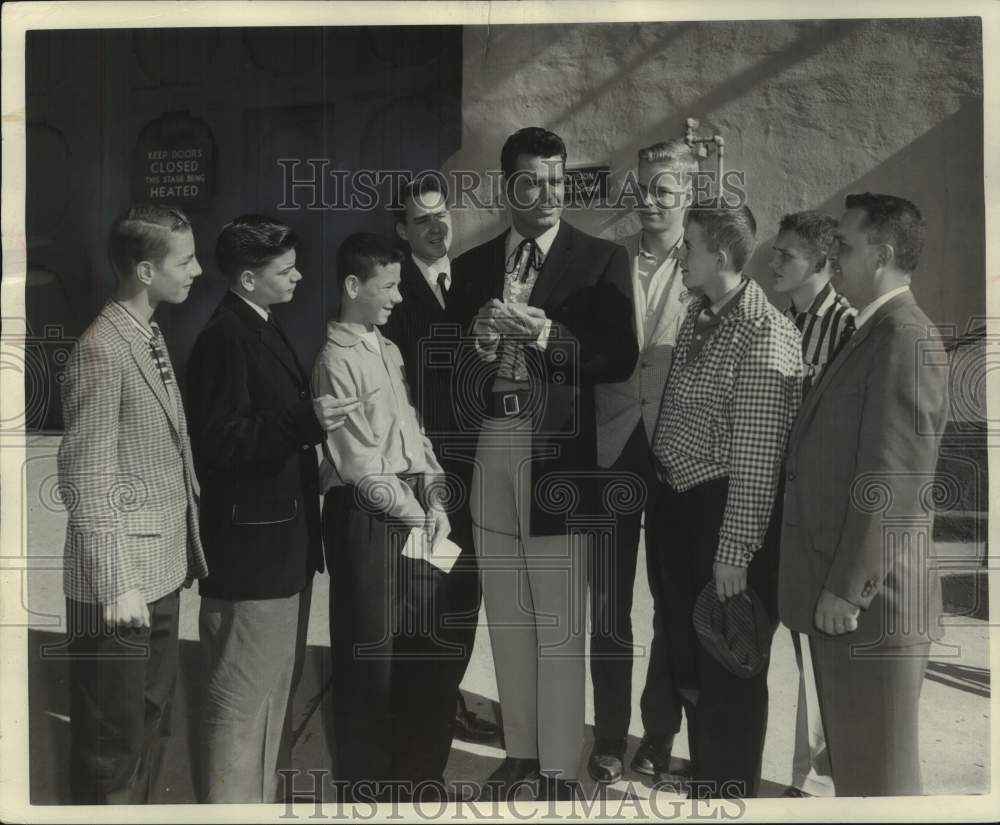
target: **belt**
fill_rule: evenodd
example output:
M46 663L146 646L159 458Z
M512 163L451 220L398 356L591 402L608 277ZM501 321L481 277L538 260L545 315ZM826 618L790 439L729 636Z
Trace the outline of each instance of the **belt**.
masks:
M489 392L486 415L492 418L509 418L528 414L529 401L531 394L530 390L511 390L504 392Z

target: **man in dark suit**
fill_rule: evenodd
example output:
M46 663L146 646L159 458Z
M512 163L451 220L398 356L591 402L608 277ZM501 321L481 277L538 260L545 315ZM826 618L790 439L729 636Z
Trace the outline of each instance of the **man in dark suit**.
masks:
M505 195L512 222L511 228L455 260L452 296L456 320L471 325L472 342L462 347L456 377L458 427L478 432L471 507L502 712L507 758L488 780L489 795L502 796L542 772L541 797L568 798L574 793L584 728L586 548L588 520L597 510L594 384L627 379L637 359L628 256L622 247L578 231L562 220L566 147L556 134L531 126L508 137L501 154Z
M458 348L458 326L448 321L447 308L451 282L449 251L452 236L445 181L437 174L423 174L403 185L399 198L401 209L394 212L397 235L409 245L410 253L402 261L399 288L403 300L383 327L381 332L400 348L411 397L440 463L461 494L455 497L450 513L451 537L464 551L448 574L430 567L427 572L435 593L427 595L436 607L434 633L422 640L431 643L426 649L411 651L415 658L409 664L412 678L433 681L435 707L401 709L424 722L437 746L432 754L414 754L415 759L432 762L430 775L441 776L447 762L453 735L468 741L491 741L498 733L495 725L468 710L459 689L474 646L481 596L468 508L472 466L470 456L457 453L462 445L456 443L450 389L451 369L439 370L437 354L454 357Z
M918 726L919 698L932 640L940 638L941 591L933 555L933 486L939 444L948 410L946 358L931 322L914 301L909 285L922 249L925 225L917 206L899 197L867 193L848 196L831 255L835 287L859 310L854 329L807 395L790 435L786 472L779 588L779 614L790 630L809 634L820 706L837 796L920 794L921 790Z
M216 243L216 261L231 287L194 345L189 364L188 387L195 466L202 485L201 527L212 574L200 583L200 636L207 660L199 797L204 802L273 802L277 791L277 762L289 706L301 667L314 571L323 570L316 445L357 405L356 399L312 398L308 379L289 341L270 313L272 305L290 302L301 275L296 268L296 235L285 225L261 215L245 215L224 226Z

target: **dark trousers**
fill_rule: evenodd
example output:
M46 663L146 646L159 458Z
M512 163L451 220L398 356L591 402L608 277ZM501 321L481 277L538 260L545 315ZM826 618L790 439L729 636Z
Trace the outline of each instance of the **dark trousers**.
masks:
M349 781L441 780L450 750L457 690L472 650L479 599L479 584L470 541L461 542L462 527L452 537L464 550L448 575L424 561L401 556L408 528L393 524L360 506L352 487L332 488L325 497L323 512L324 531L331 577L331 651L333 663L333 720L338 779Z
M696 598L704 586L714 579L713 566L727 497L728 479L717 479L679 493L665 483L661 487L656 513L659 562L664 565L671 669L688 718L688 732L695 796L755 796L759 785L768 707L767 668L753 678L741 678L728 671L701 646L693 627L693 611ZM762 600L772 624L772 634L777 625L777 554L780 519L774 512L762 549L758 550L748 570L748 584Z
M612 541L599 541L589 547L590 619L590 670L594 696L595 738L624 739L628 734L632 701L633 635L631 616L642 515L646 512L646 568L654 607L653 636L648 656L645 685L641 702L643 726L646 734L672 736L680 729L681 703L670 677L663 599L663 573L659 564L652 512L659 484L644 428L640 421L610 472L634 473L640 477L645 493L646 505L635 512L619 514L616 523L616 531Z
M919 795L922 791L919 746L919 699L929 656L929 643L873 651L853 650L849 641L812 635L809 640L836 796L876 796Z
M163 737L170 734L170 710L178 669L178 635L179 593L175 591L149 604L150 628L109 628L103 623L103 606L67 600L67 621L69 636L69 682L71 723L70 784L73 804L146 804L157 779Z

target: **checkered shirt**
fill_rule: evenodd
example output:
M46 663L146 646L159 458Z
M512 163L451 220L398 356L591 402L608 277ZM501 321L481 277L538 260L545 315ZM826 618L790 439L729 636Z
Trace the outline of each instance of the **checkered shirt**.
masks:
M790 320L771 304L760 287L751 279L736 300L737 304L719 323L697 358L688 360L697 316L711 303L704 296L692 301L680 331L672 368L668 378L653 441L653 451L662 466L667 481L679 492L716 478L729 477L728 495L715 561L746 567L763 541L776 495L788 435L800 402L802 366L799 334Z
M65 429L58 453L59 493L69 513L64 554L64 595L79 601L107 604L129 590L139 589L149 603L177 589L186 579L206 576L207 569L198 529L198 488L188 438L187 424L175 381L165 384L149 345L149 336L120 305L110 302L81 337L67 365L62 389ZM169 356L164 346L161 353L169 370Z

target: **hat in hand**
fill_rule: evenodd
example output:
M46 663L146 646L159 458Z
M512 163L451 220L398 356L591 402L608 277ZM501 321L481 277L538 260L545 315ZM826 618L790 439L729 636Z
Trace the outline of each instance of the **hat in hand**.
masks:
M750 678L761 672L768 660L772 630L769 619L760 598L749 588L737 596L728 598L726 602L719 601L714 581L709 581L697 598L693 617L695 630L703 647L729 671L743 678Z

